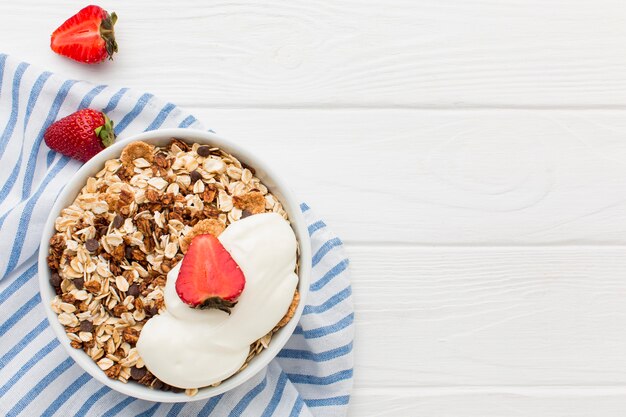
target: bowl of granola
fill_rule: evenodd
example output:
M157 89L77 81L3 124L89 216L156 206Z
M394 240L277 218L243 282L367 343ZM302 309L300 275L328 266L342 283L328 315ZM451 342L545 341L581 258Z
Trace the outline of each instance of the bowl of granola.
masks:
M309 286L311 254L307 229L298 202L278 175L252 153L212 133L188 129L165 129L143 133L119 142L97 154L79 170L59 195L44 227L39 254L39 286L50 325L71 357L94 378L119 392L142 399L163 402L182 402L209 398L239 386L263 369L279 352L293 332L303 310Z

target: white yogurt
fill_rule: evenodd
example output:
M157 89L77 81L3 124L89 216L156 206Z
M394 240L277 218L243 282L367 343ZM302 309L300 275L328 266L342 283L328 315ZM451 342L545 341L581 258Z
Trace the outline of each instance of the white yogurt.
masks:
M203 310L195 309L182 302L176 293L175 284L182 261L169 272L165 289L166 312L158 315L147 321L141 332L137 345L138 351L148 369L163 382L181 388L200 388L223 380L234 374L244 363L252 343L266 334L281 320L291 303L298 279L295 273L297 241L290 225L278 213L256 214L229 225L218 239L243 271L246 281L245 287L230 315L218 310Z

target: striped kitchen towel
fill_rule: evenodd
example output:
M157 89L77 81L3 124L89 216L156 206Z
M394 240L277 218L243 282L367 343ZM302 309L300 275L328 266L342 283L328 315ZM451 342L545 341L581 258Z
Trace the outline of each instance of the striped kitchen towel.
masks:
M352 349L354 329L348 261L341 242L306 205L302 203L302 210L309 225L313 251L313 274L309 300L295 333L276 359L262 372L241 387L209 400L175 404L163 404L140 400L117 393L93 379L74 363L59 344L47 321L38 291L36 260L41 229L56 197L67 181L80 168L80 163L49 150L43 141L43 133L50 123L81 108L89 107L104 110L117 124L115 129L120 138L148 130L169 127L204 128L193 116L172 104L163 102L149 94L138 94L125 88L120 89L62 78L49 72L43 72L0 53L0 192L0 367L0 415L9 416L210 416L346 416L353 375Z

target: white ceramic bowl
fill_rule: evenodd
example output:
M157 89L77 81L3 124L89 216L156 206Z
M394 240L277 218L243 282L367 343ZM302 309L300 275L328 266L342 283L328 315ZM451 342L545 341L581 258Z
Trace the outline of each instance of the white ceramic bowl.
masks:
M101 152L84 165L67 184L54 204L43 230L38 259L40 292L48 319L60 342L79 366L100 382L121 393L142 399L161 402L182 402L206 399L237 387L259 372L277 355L293 332L300 317L306 301L309 285L311 265L311 252L308 231L297 200L284 184L282 178L250 152L214 134L203 131L188 129L164 129L142 133L118 142ZM299 281L300 303L294 316L289 323L274 335L269 346L250 362L248 367L216 387L208 387L200 389L196 396L190 397L184 394L154 390L134 382L124 383L109 378L84 351L72 348L63 326L59 322L57 316L49 306L55 294L49 282L51 274L46 262L49 246L49 240L54 232L54 223L61 210L71 204L88 178L102 169L106 160L118 157L126 144L140 140L159 146L167 145L172 137L218 147L235 156L243 163L255 169L256 175L281 202L289 217L299 243L300 250L299 263Z

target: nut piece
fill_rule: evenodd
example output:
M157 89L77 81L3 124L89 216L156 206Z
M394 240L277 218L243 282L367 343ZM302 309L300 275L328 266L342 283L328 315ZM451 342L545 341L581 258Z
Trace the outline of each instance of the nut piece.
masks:
M125 341L133 345L137 343L139 336L140 332L136 330L131 328L125 328L122 335L124 341Z
M292 302L288 309L287 313L285 315L276 326L276 328L280 328L286 325L291 319L294 315L297 308L300 300L300 296L298 290L296 289L294 293L294 298L293 296Z
M105 374L110 378L114 379L118 377L120 373L121 369L121 365L117 364L105 371Z
M197 223L186 236L182 239L181 244L181 252L186 253L191 242L195 236L203 234L211 234L217 237L224 231L225 227L223 223L216 219L206 219Z
M233 196L233 205L238 208L242 210L246 210L252 214L256 214L261 213L265 211L265 198L259 191L255 191L239 196Z
M100 282L93 280L86 282L84 284L85 289L92 293L97 293L101 290L101 286Z
M128 166L132 164L134 160L138 158L142 158L151 163L154 159L153 154L154 147L153 146L141 141L137 141L129 144L124 148L121 154L120 158L123 163Z

